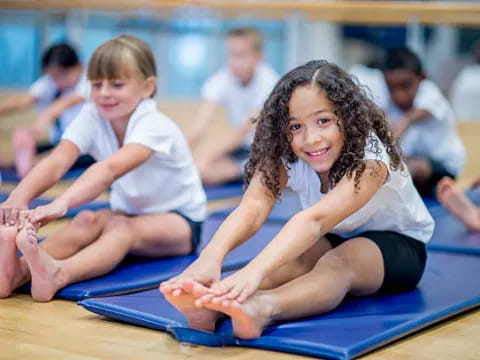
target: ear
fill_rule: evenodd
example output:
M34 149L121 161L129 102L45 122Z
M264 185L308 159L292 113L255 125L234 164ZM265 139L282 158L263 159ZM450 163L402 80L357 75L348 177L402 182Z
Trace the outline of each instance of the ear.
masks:
M144 83L144 87L142 96L143 98L147 98L151 96L155 91L157 86L156 81L156 77L152 76L151 76L147 78Z

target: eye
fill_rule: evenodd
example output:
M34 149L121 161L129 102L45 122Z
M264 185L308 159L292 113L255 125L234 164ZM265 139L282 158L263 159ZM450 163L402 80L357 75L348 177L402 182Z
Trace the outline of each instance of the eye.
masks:
M289 130L293 132L298 131L300 128L301 130L301 124L292 124L289 126Z
M330 119L328 118L321 118L317 120L318 124L323 125L328 123L329 121L330 123Z
M116 88L120 88L124 86L126 84L122 81L114 81L113 83L112 81L112 86Z
M99 81L93 81L95 82L91 82L91 86L94 88L98 88L96 89L100 88L102 83Z

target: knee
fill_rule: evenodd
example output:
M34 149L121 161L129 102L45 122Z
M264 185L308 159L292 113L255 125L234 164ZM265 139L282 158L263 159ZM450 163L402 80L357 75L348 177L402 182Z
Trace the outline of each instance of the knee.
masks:
M341 276L346 278L350 280L353 272L350 264L347 258L338 252L334 248L322 256L313 269L324 273L329 272L336 275L335 277Z
M131 229L130 222L128 218L128 217L121 215L115 215L109 220L105 226L104 231L105 232L115 232L119 234L119 237L126 238L131 238L133 234Z
M29 143L33 138L32 133L27 128L19 127L14 130L12 138L12 143L16 146L20 146L26 143Z
M72 221L72 225L79 227L81 229L82 229L93 226L94 225L98 218L96 213L90 210L84 210L79 213L74 217Z

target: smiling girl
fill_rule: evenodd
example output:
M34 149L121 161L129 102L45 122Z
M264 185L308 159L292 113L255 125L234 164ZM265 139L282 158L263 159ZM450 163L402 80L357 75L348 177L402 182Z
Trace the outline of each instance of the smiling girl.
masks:
M32 278L32 297L39 301L49 301L59 289L69 284L99 276L109 272L128 254L150 257L156 257L186 254L195 251L206 210L206 199L198 173L194 166L184 137L174 122L158 111L153 97L156 89L156 74L154 57L148 45L140 39L126 35L121 35L105 43L95 50L88 67L88 76L92 86L92 101L86 105L64 134L60 143L51 154L33 169L0 207L0 296L5 297L14 289ZM18 210L26 209L30 200L55 184L81 154L89 154L99 162L93 165L59 197L48 205L31 210L24 225L24 213ZM37 245L36 228L62 216L71 208L95 199L110 187L111 209L98 211L82 211L67 226ZM15 237L17 245L24 255L19 259L16 254ZM17 232L18 223L24 228Z
M312 61L289 72L277 84L268 98L260 115L251 154L246 171L247 190L240 204L225 221L197 260L179 276L161 284L160 290L173 305L184 314L192 327L212 331L216 320L223 315L231 316L235 336L245 339L259 337L266 326L274 321L294 319L326 312L336 308L346 295L365 296L377 293L406 291L415 288L423 273L426 259L425 243L429 240L433 231L433 221L416 190L383 114L340 67L324 61ZM285 186L299 194L303 209L291 218L265 248L246 267L220 281L220 267L227 253L247 240L262 226Z

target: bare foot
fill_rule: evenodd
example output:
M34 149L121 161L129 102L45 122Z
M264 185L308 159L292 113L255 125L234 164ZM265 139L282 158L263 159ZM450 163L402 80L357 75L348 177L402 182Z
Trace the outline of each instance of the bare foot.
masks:
M218 312L199 307L195 303L197 299L208 292L208 289L202 285L194 281L188 279L183 281L182 291L178 291L178 288L174 288L163 282L160 287L160 292L162 292L168 301L180 312L185 316L191 328L201 330L212 332L214 331L216 322L220 315Z
M16 226L0 226L0 298L5 298L11 295L12 291L17 287L28 280L28 269L22 267L17 253L17 249L15 241L18 231Z
M50 301L58 290L66 285L65 277L59 262L50 257L44 250L39 247L35 228L30 223L22 228L16 239L17 246L22 252L30 270L31 276L31 292L34 300L43 302Z
M31 132L27 129L18 129L15 133L13 139L13 145L15 157L15 162L17 174L20 178L23 178L33 166L34 159L36 151L36 143L34 138Z
M442 205L461 221L465 224L468 229L474 231L480 231L480 211L465 195L460 187L454 183L452 179L448 178L444 178L439 183L437 190L437 195L438 199Z
M276 302L272 295L268 295L262 291L258 291L243 303L234 300L230 300L222 298L214 297L204 302L204 306L209 309L221 312L231 317L233 329L235 336L241 339L252 339L260 337L265 327L272 322L272 315Z

